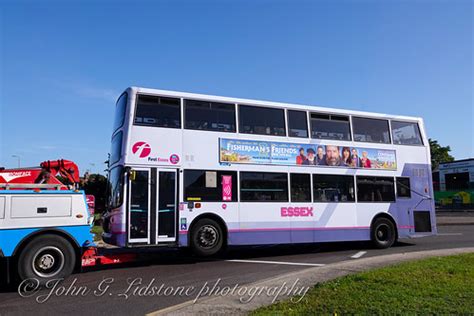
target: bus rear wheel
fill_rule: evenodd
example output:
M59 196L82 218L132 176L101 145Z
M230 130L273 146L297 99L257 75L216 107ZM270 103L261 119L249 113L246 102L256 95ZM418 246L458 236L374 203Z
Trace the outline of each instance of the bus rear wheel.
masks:
M224 243L224 239L223 230L221 226L215 221L209 218L205 218L199 220L193 227L191 231L191 247L194 253L199 256L205 257L214 255L218 253L223 249Z
M62 279L68 277L74 270L76 258L76 254L72 245L62 237L53 235L43 235L35 238L29 242L21 252L18 258L18 275L21 281L28 280L31 282L43 285L50 280Z
M383 249L391 247L395 243L396 239L396 234L395 227L392 221L386 218L379 218L374 221L371 230L371 239L373 244L376 248Z

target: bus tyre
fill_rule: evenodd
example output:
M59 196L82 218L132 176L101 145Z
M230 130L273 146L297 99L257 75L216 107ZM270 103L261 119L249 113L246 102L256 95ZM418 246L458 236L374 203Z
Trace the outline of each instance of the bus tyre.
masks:
M379 218L374 221L371 230L371 239L373 244L376 248L383 249L391 247L395 243L396 239L396 235L395 228L393 222L386 218Z
M32 239L21 252L18 258L18 274L20 281L29 280L40 285L45 285L48 280L54 280L66 278L73 272L76 260L76 254L72 245L62 237L53 235L44 235Z
M205 218L199 220L193 227L191 233L191 247L193 251L196 255L204 257L209 256L215 255L223 249L224 241L223 230L221 226L215 221L211 219Z

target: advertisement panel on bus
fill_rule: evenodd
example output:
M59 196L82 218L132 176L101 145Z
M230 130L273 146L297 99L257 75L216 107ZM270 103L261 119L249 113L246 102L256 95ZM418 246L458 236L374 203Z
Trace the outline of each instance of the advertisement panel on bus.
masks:
M394 150L331 145L290 143L246 140L228 139L221 138L219 146L220 150L220 163L260 164L295 165L357 168L397 170L396 155Z

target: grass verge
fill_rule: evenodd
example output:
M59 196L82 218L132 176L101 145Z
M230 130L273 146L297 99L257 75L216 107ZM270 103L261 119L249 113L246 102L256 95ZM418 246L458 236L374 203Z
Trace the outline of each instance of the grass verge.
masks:
M312 314L432 314L474 314L474 254L464 254L447 257L438 257L411 262L398 264L393 266L342 277L326 283L318 284L308 292L304 298L298 303L294 303L290 300L277 303L254 311L251 315L267 315L282 314L289 315Z

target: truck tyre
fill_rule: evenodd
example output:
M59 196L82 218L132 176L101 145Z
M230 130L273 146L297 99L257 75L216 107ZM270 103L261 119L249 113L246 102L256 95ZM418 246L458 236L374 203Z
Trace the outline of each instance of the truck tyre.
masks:
M45 235L36 237L25 246L18 257L18 274L21 282L28 279L43 286L48 280L57 279L62 279L67 277L73 272L76 261L76 255L75 250L69 241L59 236L53 235Z
M378 218L373 222L371 229L371 239L374 246L379 249L383 249L391 247L395 243L396 239L396 233L394 225L392 221L386 218Z
M190 243L193 251L196 255L203 257L211 256L217 254L223 249L224 241L223 228L216 221L206 218L201 219L193 226L190 237L191 237Z

